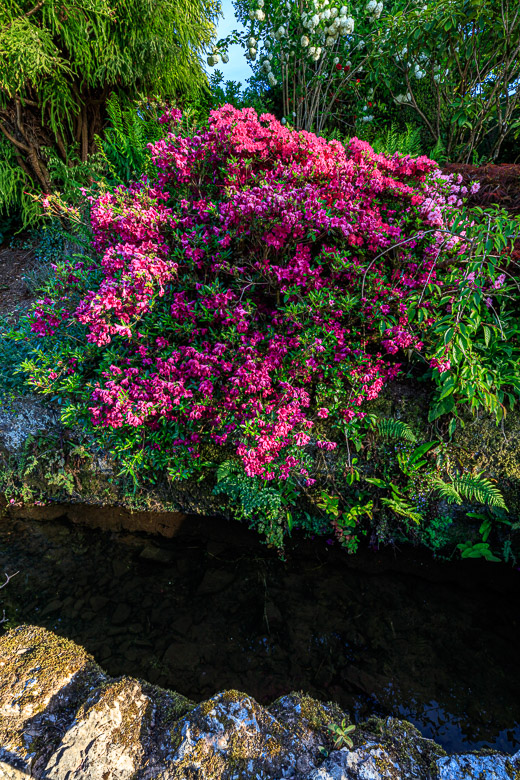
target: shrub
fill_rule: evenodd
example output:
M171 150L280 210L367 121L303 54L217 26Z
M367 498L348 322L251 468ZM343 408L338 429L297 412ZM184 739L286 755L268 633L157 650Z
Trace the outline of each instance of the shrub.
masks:
M365 406L390 382L409 372L430 381L435 393L430 419L456 413L461 402L502 415L506 400L513 402L519 386L515 367L518 356L517 318L510 302L506 247L515 226L497 211L496 219L470 220L460 206L467 190L457 177L444 175L430 159L377 155L368 144L353 138L348 146L284 127L274 117L226 106L211 113L208 126L188 135L179 128L180 112L174 110L162 119L171 123L169 135L150 147L158 175L90 198L92 252L57 263L55 281L36 304L29 320L37 343L22 367L30 385L40 392L61 398L64 423L81 425L117 456L125 473L154 480L163 473L176 480L218 470L216 464L231 461L224 478L238 468L246 477L234 491L234 501L247 494L247 507L266 505L285 528L293 522L287 507L314 484L317 460L330 463L339 445L357 445L373 421ZM269 494L257 501L253 492L269 488ZM270 494L276 485L283 494L279 501Z

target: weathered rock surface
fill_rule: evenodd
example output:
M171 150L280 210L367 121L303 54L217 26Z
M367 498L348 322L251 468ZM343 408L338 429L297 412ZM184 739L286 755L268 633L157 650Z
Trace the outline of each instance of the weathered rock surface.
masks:
M488 752L447 757L439 745L422 737L410 723L393 719L371 719L355 728L352 747L332 748L329 726L349 717L334 704L323 704L297 692L283 697L266 709L244 693L228 690L196 705L176 694L128 677L111 680L82 648L43 629L24 625L0 638L0 780L19 780L27 776L49 780L308 780L517 780L520 776L520 753L514 756Z

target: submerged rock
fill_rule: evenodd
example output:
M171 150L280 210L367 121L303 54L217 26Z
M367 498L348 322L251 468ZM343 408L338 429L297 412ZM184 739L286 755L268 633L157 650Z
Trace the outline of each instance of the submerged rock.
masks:
M384 720L373 718L355 728L352 746L333 749L329 725L350 719L335 703L321 703L299 692L284 696L266 709L245 693L226 691L196 705L182 696L129 677L110 679L81 647L39 627L21 626L0 638L0 780L16 780L29 776L43 780L209 780L437 780L517 780L520 775L520 753L512 757L487 751L449 757L437 743L424 738L411 724L392 718Z

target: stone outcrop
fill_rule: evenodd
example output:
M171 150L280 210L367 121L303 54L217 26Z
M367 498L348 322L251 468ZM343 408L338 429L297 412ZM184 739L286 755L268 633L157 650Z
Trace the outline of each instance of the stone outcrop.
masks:
M351 744L333 746L329 726L350 718L334 704L322 704L301 693L289 694L266 708L244 693L229 690L197 704L177 694L129 677L109 678L82 648L43 629L32 626L20 626L0 638L0 780L20 780L26 776L48 780L276 780L287 778L294 780L517 780L520 776L520 754L509 756L489 751L448 757L439 745L423 737L411 724L391 718L384 720L373 718L355 728Z

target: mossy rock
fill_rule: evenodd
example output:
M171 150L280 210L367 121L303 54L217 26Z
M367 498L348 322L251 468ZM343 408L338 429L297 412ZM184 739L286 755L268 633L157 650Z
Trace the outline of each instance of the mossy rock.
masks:
M71 641L36 626L21 626L0 637L0 745L12 755L14 764L17 768L33 772L45 764L50 754L60 741L82 703L94 688L106 681L106 676L86 651Z
M172 743L176 750L172 757L172 778L202 777L206 780L249 780L254 777L260 780L283 777L292 770L299 776L306 777L315 766L314 759L296 734L250 697L237 691L227 691L217 695L195 707L186 717L179 720L172 733Z

